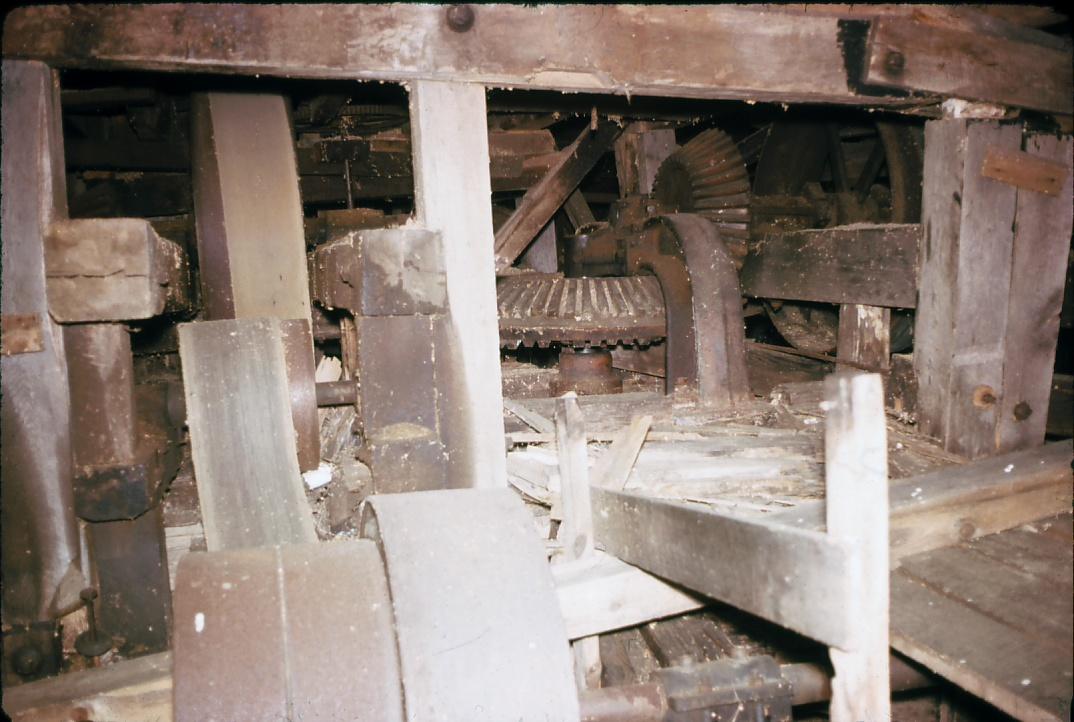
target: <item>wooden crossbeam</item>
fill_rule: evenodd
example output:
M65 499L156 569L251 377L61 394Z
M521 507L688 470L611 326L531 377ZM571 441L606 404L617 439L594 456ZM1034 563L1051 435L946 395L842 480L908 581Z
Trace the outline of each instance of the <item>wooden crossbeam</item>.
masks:
M558 161L539 182L527 191L518 207L512 215L500 228L495 236L495 261L497 274L509 268L575 190L581 181L612 146L622 129L615 123L606 122L595 128L587 126L571 145L563 150Z
M554 9L508 5L476 6L473 27L461 33L448 26L444 5L121 5L78 5L23 7L8 16L4 27L3 56L43 60L56 67L126 68L397 81L448 80L502 87L663 96L849 103L862 101L848 86L838 18L765 12L746 6L652 6L566 5ZM882 105L892 98L867 98L869 104Z

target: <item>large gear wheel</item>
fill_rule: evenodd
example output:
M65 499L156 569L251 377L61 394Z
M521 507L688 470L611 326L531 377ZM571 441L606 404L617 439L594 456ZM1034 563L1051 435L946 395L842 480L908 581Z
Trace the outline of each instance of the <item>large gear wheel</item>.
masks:
M666 337L666 312L660 284L654 276L564 278L560 275L532 273L506 277L499 280L497 290L501 347L538 346L545 347L553 343L577 346L613 346L617 344L647 344Z
M714 224L718 230L722 239L737 261L745 256L749 234L750 214L750 181L744 160L734 140L720 129L709 129L700 133L665 159L656 175L653 196L671 211L697 214Z

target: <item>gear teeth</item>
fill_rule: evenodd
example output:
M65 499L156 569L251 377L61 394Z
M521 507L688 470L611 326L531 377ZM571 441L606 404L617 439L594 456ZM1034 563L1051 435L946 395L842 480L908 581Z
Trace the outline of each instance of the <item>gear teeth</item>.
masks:
M750 220L750 190L748 173L742 156L731 136L716 128L704 131L669 156L660 166L654 184L654 197L675 211L695 213L711 221L725 238L747 240Z
M521 346L547 347L555 343L579 344L604 347L635 341L650 343L665 337L666 331L666 313L658 281L650 276L603 278L566 278L557 274L526 274L499 279L497 287L501 348L515 348Z

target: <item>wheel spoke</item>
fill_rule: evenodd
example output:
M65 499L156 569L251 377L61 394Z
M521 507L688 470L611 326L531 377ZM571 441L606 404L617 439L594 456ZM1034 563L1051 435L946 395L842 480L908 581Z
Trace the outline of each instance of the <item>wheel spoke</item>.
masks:
M883 143L879 136L878 136L868 159L856 183L855 188L860 200L864 200L875 183L885 159L885 152Z
M845 192L849 191L849 185L839 128L838 124L827 124L826 128L828 140L829 160L833 180L837 192Z

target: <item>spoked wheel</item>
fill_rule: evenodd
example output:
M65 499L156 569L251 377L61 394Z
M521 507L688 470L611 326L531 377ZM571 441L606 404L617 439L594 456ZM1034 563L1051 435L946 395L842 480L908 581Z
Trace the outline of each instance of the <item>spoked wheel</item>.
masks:
M776 196L801 198L813 212L795 218L785 230L830 227L858 222L916 223L920 220L923 152L923 133L920 127L907 123L883 122L848 125L830 123L788 121L773 124L755 171L754 197ZM770 320L785 340L798 349L828 354L835 349L838 329L838 307L828 304L768 301L764 304ZM912 313L898 310L892 316L891 351L907 350L912 342ZM762 216L763 203L754 206L755 224L773 221Z

